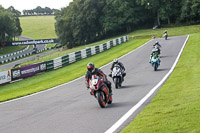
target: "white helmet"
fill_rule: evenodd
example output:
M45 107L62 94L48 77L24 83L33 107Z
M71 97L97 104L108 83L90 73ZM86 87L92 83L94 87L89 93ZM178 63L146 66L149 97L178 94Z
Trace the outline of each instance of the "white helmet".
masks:
M113 60L113 63L118 63L118 59L117 58Z

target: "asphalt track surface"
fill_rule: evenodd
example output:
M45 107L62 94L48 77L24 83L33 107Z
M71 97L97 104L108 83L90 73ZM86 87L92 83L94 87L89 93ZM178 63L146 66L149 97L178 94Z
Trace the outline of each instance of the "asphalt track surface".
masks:
M100 108L96 99L92 96L89 93L85 86L83 77L71 82L37 94L16 100L0 104L0 132L3 133L71 133L102 133L106 131L145 96L168 72L176 59L187 37L188 36L179 36L175 37L169 37L168 41L162 38L158 39L152 40L145 45L120 59L120 60L125 66L127 74L124 81L122 88L118 89L113 88L113 103L105 108L104 109ZM162 46L161 51L161 64L156 73L148 62L152 47L156 40L158 40ZM118 128L115 132L120 132L151 100L153 96L145 102L129 119ZM111 64L108 64L101 69L108 75ZM154 95L156 95L156 91Z

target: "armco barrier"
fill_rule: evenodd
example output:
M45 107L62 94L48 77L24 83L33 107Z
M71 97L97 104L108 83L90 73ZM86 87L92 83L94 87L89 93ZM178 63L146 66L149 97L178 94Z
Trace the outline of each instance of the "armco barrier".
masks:
M62 67L69 65L69 55L65 55L67 56L62 56Z
M53 60L48 60L50 61L46 61L46 70L49 71L53 70L54 68Z
M75 56L76 60L77 61L82 59L81 52L82 51L77 51L79 52L75 52Z
M87 57L90 57L92 55L91 52L91 48L87 48L86 51Z
M4 59L3 58L12 56L18 54L16 53L21 53L25 51L30 47L28 46L22 50L17 51L12 53L0 56L0 59Z
M58 69L58 68L66 66L80 60L91 56L97 54L113 47L114 46L118 45L124 42L128 41L128 37L126 36L124 36L107 42L106 43L95 46L93 46L89 48L84 49L80 51L74 52L64 56L57 58L56 59L47 61L47 71L54 70L54 69Z
M57 59L50 60L43 62L29 65L20 67L15 69L13 69L6 71L0 72L0 84L2 84L13 81L19 79L33 76L37 74L45 71L49 71L57 69L68 65L77 61L91 56L104 51L122 43L128 41L129 37L128 36L124 36L107 42L99 45L97 46L93 46L89 48L84 49L80 51L74 52L64 56L56 58ZM17 58L19 58L18 56Z
M62 67L62 57L59 57L53 60L54 69L57 69Z
M86 58L87 56L86 49L82 50L81 51L81 55L82 59Z

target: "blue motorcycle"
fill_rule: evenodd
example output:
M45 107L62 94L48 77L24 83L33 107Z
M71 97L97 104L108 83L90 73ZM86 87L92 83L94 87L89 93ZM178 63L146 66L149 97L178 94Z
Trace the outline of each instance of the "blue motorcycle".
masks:
M154 68L154 70L155 72L158 68L160 64L159 58L157 56L153 56L151 59L151 63L153 68Z

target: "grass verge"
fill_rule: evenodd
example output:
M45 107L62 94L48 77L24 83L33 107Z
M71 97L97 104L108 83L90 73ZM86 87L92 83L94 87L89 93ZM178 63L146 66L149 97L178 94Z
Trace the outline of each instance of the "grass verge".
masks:
M181 133L200 133L200 103L199 105L200 97L200 81L199 83L200 75L200 68L199 70L200 62L200 48L199 44L200 40L200 33L191 34L188 42L176 67L174 71L162 88L160 89L158 93L153 99L151 103L133 120L131 124L126 127L122 132L123 133Z

